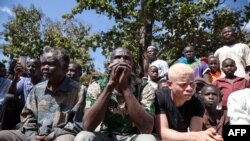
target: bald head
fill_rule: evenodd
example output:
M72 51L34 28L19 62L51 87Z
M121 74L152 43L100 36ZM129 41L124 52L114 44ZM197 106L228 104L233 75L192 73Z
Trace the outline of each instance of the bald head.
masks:
M189 74L194 76L194 72L193 69L189 66L185 64L179 63L172 65L169 70L168 75L169 80L171 81L175 81L179 77L185 74Z

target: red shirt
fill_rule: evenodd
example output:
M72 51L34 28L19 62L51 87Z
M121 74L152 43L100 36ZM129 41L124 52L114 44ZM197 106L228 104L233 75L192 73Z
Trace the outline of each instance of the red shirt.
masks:
M212 128L216 129L217 133L221 135L222 135L224 127L224 125L229 125L229 118L227 116L227 111L221 110L219 110L215 113L213 114L216 114L216 120L213 120L208 114L206 110L205 113L203 117L203 125L202 129L205 130L211 127L214 127Z
M223 78L220 78L216 80L213 84L217 86L219 88L222 95L222 108L225 110L227 110L227 101L228 97L232 92L246 88L249 88L249 81L244 78L240 77L236 77L233 81L233 83L230 83L227 79Z

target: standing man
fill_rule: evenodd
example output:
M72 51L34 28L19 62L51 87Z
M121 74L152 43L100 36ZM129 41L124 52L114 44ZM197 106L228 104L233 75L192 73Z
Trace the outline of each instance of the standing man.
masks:
M245 77L247 72L249 72L250 64L250 51L249 47L245 44L241 43L238 43L236 39L236 34L233 28L229 26L228 26L223 29L221 34L223 39L224 46L216 50L216 51L214 54L214 56L219 58L220 63L220 67L222 67L222 60L223 62L226 58L230 58L234 60L236 64L237 69L235 73L236 76L241 77ZM225 76L223 72L222 77Z
M153 46L149 46L147 49L147 51L146 55L149 62L147 63L149 63L148 66L156 66L158 69L158 78L159 80L164 79L168 78L167 77L167 74L169 66L168 65L166 61L162 60L157 58L158 52L157 48ZM148 67L147 67L145 71L149 70L148 69Z
M156 141L155 137L149 133L152 132L154 123L153 119L154 115L154 90L150 84L149 84L142 88L140 84L136 84L135 79L131 72L133 68L132 56L129 50L125 48L117 48L112 52L111 57L111 62L109 66L111 70L109 76L110 77L96 82L98 84L90 85L87 91L85 113L83 120L84 129L87 130L81 132L76 136L75 141L93 141L97 140L114 141L119 141L123 140L130 141L130 140L137 141ZM93 132L96 128L101 122L101 128L99 133Z
M82 90L79 83L71 79L66 77L67 72L69 63L69 57L65 51L61 49L53 48L46 48L42 57L42 65L41 69L43 74L43 76L48 80L43 82L39 83L33 88L29 94L25 105L21 114L21 121L22 125L19 130L5 130L0 132L0 140L9 141L17 140L26 141L32 140L33 141L47 141L51 140L66 141L74 141L74 135L76 134L74 124L72 123L75 111L77 111L79 107L82 103Z

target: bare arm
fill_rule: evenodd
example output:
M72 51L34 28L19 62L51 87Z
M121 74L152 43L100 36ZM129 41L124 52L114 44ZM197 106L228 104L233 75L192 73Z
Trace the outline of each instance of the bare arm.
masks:
M152 116L147 113L143 107L142 107L129 88L128 88L123 91L123 92L125 100L127 105L128 113L130 117L135 124L138 129L139 129L141 133L151 133L153 128L154 123L153 118Z
M201 117L195 116L191 118L190 127L190 131L202 131L202 126L203 120L202 122L203 119Z
M15 67L15 72L14 77L12 81L11 85L9 89L9 93L14 94L16 94L17 88L17 83L18 83L20 79L20 75L21 77L24 73L24 69L23 66L19 63L17 63Z
M166 114L160 114L155 116L155 127L158 134L161 139L161 140L166 141L170 140L173 141L180 141L178 140L185 141L191 141L189 140L196 141L205 141L209 140L216 141L222 141L223 139L220 135L216 134L216 133L215 129L211 128L208 129L204 131L194 132L179 132L169 128L169 127Z
M86 131L92 131L96 129L96 128L103 120L105 116L105 114L107 110L108 105L112 92L118 83L117 82L119 78L120 74L118 72L118 67L119 63L116 62L111 64L108 66L113 68L111 72L109 81L105 88L101 94L97 99L91 108L85 109L85 114L83 118L83 125Z
M86 131L91 131L95 130L98 125L103 121L108 105L111 94L113 90L113 86L109 84L107 86L102 93L98 98L97 100L91 108L87 109L85 109L85 113L83 119L83 125Z

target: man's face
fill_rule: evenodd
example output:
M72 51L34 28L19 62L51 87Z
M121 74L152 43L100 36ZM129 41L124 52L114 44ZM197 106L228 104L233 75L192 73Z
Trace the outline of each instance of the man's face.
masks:
M222 34L224 38L224 39L228 39L232 38L233 34L233 29L229 27L227 27L223 29Z
M74 64L69 64L68 71L66 75L68 75L66 76L77 81L79 81L80 77L80 73L81 74L78 70L76 65Z
M193 95L195 91L196 86L194 82L194 76L193 74L185 73L187 74L182 74L174 77L174 80L168 80L168 84L170 89L171 89L174 96L174 97L180 99L178 100L183 100L185 101L190 100Z
M151 48L147 50L147 55L150 60L155 60L157 55L157 53L155 49Z
M128 50L121 48L117 49L116 49L112 57L112 62L110 63L118 62L123 63L127 63L131 65L132 65L132 57L130 53L129 54Z
M41 62L40 61L35 59L32 59L28 61L26 65L27 73L29 77L34 77L41 76L42 72L41 71Z
M235 39L234 32L232 28L233 27L225 27L222 32L223 39L225 43L230 43L234 41Z
M184 57L185 57L189 60L193 60L195 56L194 48L192 47L186 47L185 46L184 50L183 54L184 52Z
M43 76L49 80L53 80L52 81L64 76L66 74L66 70L64 70L62 64L56 57L53 53L49 52L44 54L41 63L42 61L42 66L41 68Z

